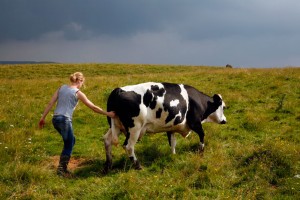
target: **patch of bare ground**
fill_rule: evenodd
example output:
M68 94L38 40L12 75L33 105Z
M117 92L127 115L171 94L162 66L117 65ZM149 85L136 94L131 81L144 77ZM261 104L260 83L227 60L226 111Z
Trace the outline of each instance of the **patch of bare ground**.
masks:
M68 170L73 171L79 168L84 166L85 163L86 165L86 159L81 158L71 157L71 158L68 165ZM50 166L56 169L58 167L60 156L54 156L50 158L51 162Z

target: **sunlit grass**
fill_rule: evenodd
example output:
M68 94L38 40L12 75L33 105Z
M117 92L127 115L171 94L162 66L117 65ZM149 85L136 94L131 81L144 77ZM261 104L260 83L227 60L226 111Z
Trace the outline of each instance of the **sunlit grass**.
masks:
M229 69L217 67L113 64L49 64L45 65L0 65L0 91L2 95L0 102L0 199L150 199L297 199L300 194L300 179L296 177L300 172L300 127L300 68L264 69ZM183 83L191 85L210 95L221 93L228 108L225 112L228 121L227 125L204 124L206 149L203 155L197 151L198 137L194 132L187 138L182 138L178 133L176 155L172 155L165 133L145 135L136 146L136 153L143 167L143 171L135 171L121 146L113 148L113 171L106 175L101 174L105 160L105 153L102 138L108 127L105 117L93 112L80 103L74 114L74 131L77 139L73 155L80 163L74 171L77 179L63 179L56 176L53 158L61 153L62 140L51 125L51 112L46 120L46 127L42 130L37 130L37 124L42 112L54 91L62 84L69 82L68 75L76 71L82 71L86 77L86 87L81 90L95 103L105 109L108 96L111 90L116 87L150 81ZM122 135L120 141L125 139Z

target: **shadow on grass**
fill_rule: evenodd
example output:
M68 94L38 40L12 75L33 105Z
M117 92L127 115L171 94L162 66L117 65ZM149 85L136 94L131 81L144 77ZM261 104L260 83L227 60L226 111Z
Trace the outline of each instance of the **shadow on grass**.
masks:
M102 175L102 171L104 164L103 160L95 159L93 160L86 160L81 163L78 166L74 171L74 174L76 178L84 178L93 177L104 176Z
M105 160L96 159L92 160L87 160L83 162L73 171L75 176L75 178L80 178L99 177L110 176L122 172L126 172L134 168L129 158L124 154L124 155L118 158L113 159L113 166L111 170L107 173L104 172Z
M139 161L143 168L147 168L151 171L162 171L174 163L174 159L176 159L176 155L173 155L169 146L168 147L158 144L149 143L140 145L138 149L136 149L136 155ZM76 169L74 169L74 173L77 178L86 178L95 176L100 177L113 175L122 172L126 172L130 170L134 170L134 167L131 161L125 152L122 156L114 157L113 155L113 165L111 170L106 174L104 172L105 160L95 159L85 160L80 163ZM192 152L201 156L203 152L199 152L199 144L197 143L191 144L193 145L183 144L179 148L178 146L177 154L184 154L188 152ZM117 150L125 151L119 148L115 148L114 151L119 151Z

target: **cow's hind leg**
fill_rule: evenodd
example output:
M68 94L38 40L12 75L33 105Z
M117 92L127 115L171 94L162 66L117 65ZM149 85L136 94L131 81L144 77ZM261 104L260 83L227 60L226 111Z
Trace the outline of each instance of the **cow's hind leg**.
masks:
M167 132L168 140L169 144L171 147L172 154L176 154L176 150L175 149L176 145L176 141L175 134L174 132Z
M104 136L104 142L106 154L106 160L104 169L104 173L108 173L109 170L112 169L112 145L118 145L118 137L120 133L120 129L118 127L112 126L112 128L110 128Z
M142 169L141 165L140 165L139 161L138 161L134 151L134 147L139 137L140 131L141 130L136 131L132 130L129 130L130 136L128 140L128 144L126 146L126 150L130 159L133 163L135 169L139 170Z
M112 167L112 131L110 128L106 134L105 134L104 138L104 142L106 153L106 160L104 168L104 173L108 173L109 171Z

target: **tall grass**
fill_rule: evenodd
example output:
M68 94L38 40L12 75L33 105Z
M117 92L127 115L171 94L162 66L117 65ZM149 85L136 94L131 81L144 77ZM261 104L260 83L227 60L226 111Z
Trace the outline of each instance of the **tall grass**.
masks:
M103 64L41 64L37 65L0 65L0 91L2 95L0 101L0 199L172 199L297 199L300 195L300 151L300 68L262 69L232 69L216 67L194 66ZM198 136L192 133L187 139L177 135L177 154L172 156L165 133L145 135L136 146L136 153L143 166L143 171L135 171L121 146L113 148L113 171L106 175L101 173L105 160L105 153L102 138L108 128L105 117L94 113L80 103L75 112L73 124L76 137L76 143L73 154L73 159L78 162L74 170L76 179L64 179L56 176L53 158L61 153L62 145L61 139L52 126L50 113L47 119L46 127L42 130L37 129L37 124L43 110L55 90L62 84L69 82L68 75L76 71L82 71L86 77L86 87L82 90L93 102L101 107L106 109L106 100L111 90L116 87L150 81L183 83L191 85L210 95L221 93L228 107L225 113L228 121L227 125L204 124L206 149L202 155L197 152Z

